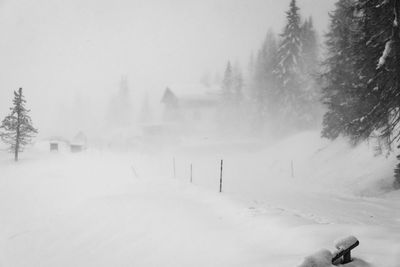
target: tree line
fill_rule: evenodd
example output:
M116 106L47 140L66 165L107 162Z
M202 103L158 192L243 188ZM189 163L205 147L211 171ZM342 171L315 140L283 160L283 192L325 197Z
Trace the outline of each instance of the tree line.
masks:
M330 139L334 139L341 135L345 136L355 143L371 138L378 139L379 149L385 148L390 151L393 145L399 142L400 135L399 126L400 116L400 92L399 88L400 70L400 39L399 24L400 0L339 0L336 4L335 9L330 15L331 22L329 32L326 37L326 44L328 55L324 62L325 71L322 76L325 85L322 87L323 101L329 111L324 114L322 136ZM396 185L400 185L400 163L395 170Z
M272 132L276 135L283 136L297 131L310 129L322 125L321 136L333 140L340 136L345 136L354 144L372 138L378 140L379 148L391 151L393 145L397 144L400 138L399 124L400 120L400 31L399 27L400 0L338 0L334 9L330 14L330 25L324 40L326 54L320 61L319 41L311 18L301 18L296 0L291 0L286 16L286 24L279 36L269 30L266 35L265 40L255 56L250 61L247 79L238 65L228 62L225 69L221 89L222 102L219 119L230 130L235 129L240 123L249 122L253 132ZM21 89L14 93L13 106L10 113L2 122L0 128L0 138L11 147L16 161L19 153L37 131L32 125ZM400 187L400 162L395 170L396 184Z
M222 96L225 107L234 106L237 112L237 107L245 107L247 114L247 120L250 124L251 129L256 132L268 132L277 135L288 134L293 132L312 128L317 126L318 118L321 111L320 98L317 75L319 64L319 48L317 35L311 17L304 19L300 16L298 7L295 0L291 0L286 16L286 24L281 34L277 36L273 31L269 30L261 47L257 52L256 57L252 56L250 60L246 84L244 84L242 75L238 68L232 71L231 62L227 63L222 83ZM233 118L237 119L237 114L233 114Z
M255 131L262 131L266 126L268 131L280 136L322 125L321 136L333 140L340 136L344 136L354 144L373 138L377 143L377 150L390 152L393 145L398 144L400 137L399 125L400 119L400 23L400 0L338 0L333 11L329 14L330 22L328 31L324 38L324 57L320 60L318 37L313 26L312 18L303 19L300 15L296 0L291 0L286 16L286 25L278 36L269 30L265 39L255 58L251 58L246 87L248 97L241 99L248 106ZM229 81L232 73L228 62L223 83L223 96L226 97L228 87L233 95L233 87ZM400 162L395 170L396 185L400 187ZM229 96L226 101L231 101Z

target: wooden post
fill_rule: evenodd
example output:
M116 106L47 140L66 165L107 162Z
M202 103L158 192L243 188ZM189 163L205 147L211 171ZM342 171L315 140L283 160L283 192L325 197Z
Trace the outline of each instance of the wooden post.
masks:
M194 182L193 181L193 168L191 163L190 165L190 183Z
M349 251L343 255L343 259L342 264L346 264L352 262L351 255L351 251Z
M219 191L221 194L222 190L222 181L223 167L223 160L221 159L220 174L220 187Z
M175 157L173 159L173 170L174 178L176 178L176 170Z
M294 169L293 160L291 160L291 177L294 178Z
M136 178L140 178L139 177L137 173L136 170L132 164L131 169Z

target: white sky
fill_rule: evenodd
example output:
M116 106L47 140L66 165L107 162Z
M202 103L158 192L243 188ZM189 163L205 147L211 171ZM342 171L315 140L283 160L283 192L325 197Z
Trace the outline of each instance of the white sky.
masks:
M30 107L35 110L51 108L50 99L58 106L61 98L71 99L80 94L86 95L107 94L116 90L122 73L128 75L132 90L161 90L170 83L197 82L205 71L211 72L222 71L227 60L238 61L246 66L249 55L259 47L269 27L279 33L285 21L285 13L291 0L101 0L0 0L0 115L5 114L11 101L12 91L20 86L24 87ZM332 9L335 0L297 0L303 15L312 15L318 31L325 30L328 20L327 12Z

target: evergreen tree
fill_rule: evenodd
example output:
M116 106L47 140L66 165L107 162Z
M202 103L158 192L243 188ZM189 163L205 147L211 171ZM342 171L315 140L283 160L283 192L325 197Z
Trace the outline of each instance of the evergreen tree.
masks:
M234 98L233 87L234 83L233 70L229 60L226 65L224 73L221 84L220 102L219 106L218 115L218 125L222 132L230 132L232 127L232 122L233 102Z
M280 79L285 87L289 87L296 82L295 80L300 71L301 57L302 46L301 45L301 37L300 16L298 13L299 9L296 4L296 0L291 0L289 11L286 12L287 16L287 23L283 32L281 35L281 41L279 47L278 53L279 59L277 71Z
M240 67L239 64L235 64L234 68L232 70L232 104L239 108L243 103L244 98L243 94L243 90L244 82L243 75Z
M291 131L305 129L310 127L315 124L316 118L313 106L317 104L315 91L315 86L310 86L310 77L305 76L304 63L304 57L303 52L301 20L299 13L299 9L296 4L296 0L292 0L287 15L287 23L281 36L281 40L278 51L278 63L275 71L279 78L279 87L277 99L279 100L280 127L279 132L287 133ZM306 27L309 31L312 25Z
M14 160L18 161L19 152L22 152L25 146L31 142L31 138L39 131L32 126L32 122L30 117L28 114L30 110L26 109L25 106L26 101L22 93L22 88L19 88L18 92L14 91L13 107L11 109L11 113L4 118L1 124L0 129L0 136L3 141L10 146L10 152L14 152Z
M328 55L324 62L326 70L323 76L325 85L322 89L323 93L323 101L329 110L324 114L322 136L331 139L335 139L341 134L350 135L347 125L357 117L351 110L358 101L354 93L355 82L358 78L355 74L354 60L352 58L353 52L352 48L354 24L354 1L350 0L339 0L336 4L335 10L330 16L331 22L329 32L326 36L326 44Z
M108 114L108 118L111 124L118 127L126 127L130 126L133 122L133 110L131 98L131 91L128 82L127 76L122 76L119 84L119 88L117 92L111 99Z
M146 93L143 99L141 108L139 121L143 123L147 123L151 122L153 116L149 101L149 97L148 93Z
M261 48L258 53L255 68L252 86L252 94L255 116L255 124L259 130L267 122L271 124L271 119L276 115L277 107L277 76L274 71L277 64L277 56L278 48L275 34L270 30L269 30Z
M389 122L391 116L390 109L387 105L395 95L390 93L394 81L393 77L397 76L396 71L392 70L393 64L388 62L387 69L377 70L377 65L385 45L386 40L390 37L393 19L392 9L385 5L381 5L382 0L361 0L357 2L356 9L357 13L356 20L356 30L353 35L354 41L352 45L353 54L352 57L355 63L355 73L357 77L355 85L354 96L356 103L351 107L351 112L356 118L350 122L347 126L351 133L352 138L357 141L376 135L389 141L392 130L385 129Z
M360 137L375 135L384 140L390 150L392 142L398 142L400 138L399 124L400 120L400 30L399 22L400 16L400 0L395 0L385 1L381 0L369 1L364 0L360 2L360 9L363 11L366 30L370 37L368 41L371 47L369 53L370 64L371 74L368 81L368 86L364 89L367 97L372 103L368 106L363 114L354 123L357 127L357 133ZM400 163L396 166L395 173L395 187L400 188ZM376 70L372 70L376 65Z
M325 115L323 135L333 139L342 134L349 136L353 141L360 141L371 137L378 138L378 144L385 144L389 150L392 143L399 140L400 136L399 126L400 118L400 89L399 85L400 77L400 31L399 26L400 0L367 0L351 1L340 0L337 5L336 14L341 10L342 17L332 17L330 35L328 35L328 47L332 56L326 60L329 69L327 82L328 86L324 90L325 102L328 106L328 111ZM400 186L400 163L395 170L396 184ZM346 42L345 46L339 41Z
M301 27L301 34L303 65L303 71L308 75L315 75L317 71L319 63L318 59L319 57L319 51L318 46L317 35L313 25L312 17L310 17L306 20L305 20Z
M224 73L224 76L222 82L222 92L223 102L226 104L231 102L233 98L233 83L234 85L233 77L233 73L231 64L228 60Z
M246 75L248 80L251 81L254 75L255 69L256 65L255 67L255 61L254 54L253 51L250 55L247 68L247 75Z
M302 42L302 66L304 93L303 91L304 103L302 109L305 116L305 121L309 127L320 125L320 120L322 112L322 106L320 101L321 97L321 84L318 76L320 73L320 67L321 63L319 55L319 48L318 37L313 25L313 20L311 16L303 23L301 36Z
M394 129L393 118L393 111L397 109L395 102L397 93L396 80L399 74L395 56L386 61L381 58L382 52L385 48L385 44L392 32L393 8L394 1L372 0L361 0L357 2L341 0L337 5L336 13L341 12L341 17L332 17L332 24L327 43L332 55L326 62L329 69L327 82L328 86L324 90L325 102L328 106L328 112L325 114L323 136L335 139L340 133L348 136L355 142L363 140L372 136L378 136L389 141Z
M200 79L200 83L204 86L208 88L211 87L212 83L210 72L206 71L207 72L204 72Z
M230 133L233 128L238 127L242 120L243 116L241 113L244 100L243 91L243 83L244 85L243 76L241 70L237 63L233 68L230 62L228 62L225 69L222 83L221 88L221 104L219 113L220 115L220 125L224 131L228 130Z

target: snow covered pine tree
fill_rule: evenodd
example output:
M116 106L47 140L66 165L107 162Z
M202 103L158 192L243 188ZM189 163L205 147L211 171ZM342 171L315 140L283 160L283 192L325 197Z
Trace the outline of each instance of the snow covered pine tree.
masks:
M323 136L334 139L340 134L350 137L355 142L361 141L371 137L375 137L389 148L395 142L400 140L399 124L400 120L400 84L400 31L399 26L400 0L340 0L336 6L336 10L331 19L331 26L327 44L330 56L325 63L328 69L325 81L327 85L324 89L324 101L329 111L325 114ZM400 163L395 171L396 185L400 186ZM343 70L347 70L343 75L339 75Z
M317 47L315 32L313 28L312 19L308 19L302 26L298 8L295 0L291 0L289 9L286 13L287 23L281 36L281 40L279 44L277 65L275 71L279 81L278 92L277 97L280 101L280 109L277 113L281 115L280 121L285 122L287 126L285 127L284 132L308 129L315 126L317 119L317 110L314 110L319 101L318 100L317 88L313 85L311 74L312 70L315 70ZM307 46L306 50L303 46ZM314 57L312 61L310 57Z
M24 98L22 92L22 88L19 88L18 92L14 91L13 107L11 109L11 113L4 118L1 124L0 129L0 136L3 141L10 146L10 152L14 152L14 160L18 162L18 153L23 151L24 146L25 146L31 142L31 138L37 133L37 129L32 126L32 122L30 117L28 114L30 110L27 110L25 107L26 100Z
M302 82L302 72L301 67L302 63L301 52L302 51L300 17L298 13L299 9L296 4L296 0L292 0L289 9L286 13L287 17L287 23L281 36L281 40L278 51L278 63L275 70L280 82L279 96L281 109L279 112L282 116L281 120L286 122L292 128L294 124L295 126L303 124L299 120L302 114L300 110L303 105Z

